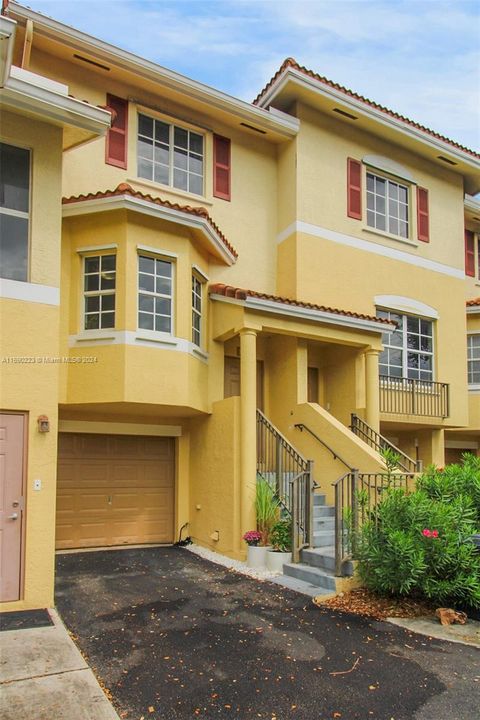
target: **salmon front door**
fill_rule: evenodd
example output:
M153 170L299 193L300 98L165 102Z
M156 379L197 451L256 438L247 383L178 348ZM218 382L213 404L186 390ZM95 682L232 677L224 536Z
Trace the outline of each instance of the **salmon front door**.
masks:
M22 546L24 451L24 415L14 414L0 414L0 602L20 600Z

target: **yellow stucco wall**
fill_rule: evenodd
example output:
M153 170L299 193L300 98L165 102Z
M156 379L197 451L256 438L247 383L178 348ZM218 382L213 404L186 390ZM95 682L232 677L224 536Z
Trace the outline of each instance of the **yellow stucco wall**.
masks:
M2 410L27 413L27 461L25 491L23 574L24 582L21 601L2 603L1 610L7 610L51 606L53 602L54 552L58 396L59 348L59 311L57 306L3 298L0 302L0 406ZM1 136L2 141L31 149L30 278L31 283L58 287L60 278L61 182L61 130L37 121L2 111ZM37 428L38 415L47 415L50 421L50 432L40 434ZM32 488L35 479L41 480L41 489L37 491ZM20 362L11 362L10 358L21 358Z

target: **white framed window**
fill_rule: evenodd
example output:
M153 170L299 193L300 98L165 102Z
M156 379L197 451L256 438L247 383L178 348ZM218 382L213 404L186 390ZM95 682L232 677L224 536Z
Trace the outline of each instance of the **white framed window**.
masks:
M202 315L203 293L203 284L196 274L192 272L192 341L196 346L201 347L202 341Z
M138 118L137 163L138 176L155 182L164 184L187 192L203 195L204 181L204 136L189 129L182 127L139 113Z
M0 143L0 277L13 280L26 282L28 278L29 266L29 232L30 210L30 175L31 155L29 150L4 143Z
M367 196L367 225L373 228L408 239L409 235L409 187L405 185L369 171L366 174Z
M115 327L116 254L101 254L101 255L84 256L84 301L83 305L84 313L84 330L95 330Z
M480 333L467 335L467 363L468 385L476 385L480 386Z
M392 378L408 378L429 381L433 381L434 370L433 321L417 316L402 314L393 311L380 309L376 311L378 317L390 320L397 324L396 331L383 333L382 340L384 347L379 359L379 371L380 375Z
M161 257L139 254L138 259L138 328L144 330L167 333L171 335L173 326L173 263Z

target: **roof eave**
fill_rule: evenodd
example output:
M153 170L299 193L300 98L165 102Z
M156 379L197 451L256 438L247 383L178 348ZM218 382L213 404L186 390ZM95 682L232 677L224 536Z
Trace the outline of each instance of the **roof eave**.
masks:
M78 50L83 50L126 70L132 71L166 86L173 88L184 94L227 112L260 128L274 132L286 138L294 137L298 132L300 123L297 118L286 114L280 115L238 99L140 57L61 23L16 3L12 2L9 7L10 15L22 20L30 19L34 22L36 33L41 32L46 36L57 42L61 41Z
M210 293L210 299L226 303L241 305L249 309L279 315L297 320L305 320L345 327L351 329L377 333L392 332L396 329L396 325L377 322L373 320L352 317L345 315L296 306L284 303L248 296L243 300L238 298L232 298L216 293Z
M66 201L62 206L62 217L66 218L95 213L124 209L141 213L186 226L202 234L208 245L211 253L230 266L236 262L236 257L226 246L218 234L210 224L206 218L157 204L144 199L125 194L85 200Z
M309 89L316 93L336 101L351 110L405 135L432 148L438 152L447 153L458 161L464 163L476 172L480 172L480 162L468 153L405 122L350 96L343 92L303 73L291 67L287 67L265 92L263 96L258 100L258 106L264 108L272 104L289 82L293 82Z

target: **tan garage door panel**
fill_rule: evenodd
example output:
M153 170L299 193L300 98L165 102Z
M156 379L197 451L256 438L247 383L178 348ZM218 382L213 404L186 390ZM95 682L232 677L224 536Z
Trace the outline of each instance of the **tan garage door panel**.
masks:
M56 543L58 549L156 542L173 542L174 492L174 440L170 438L76 434L59 434L57 514L57 534Z

